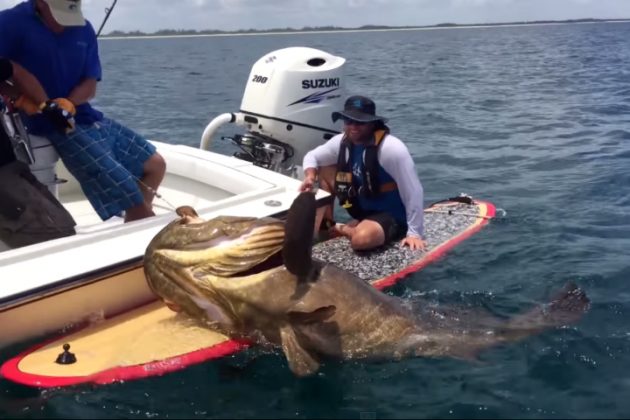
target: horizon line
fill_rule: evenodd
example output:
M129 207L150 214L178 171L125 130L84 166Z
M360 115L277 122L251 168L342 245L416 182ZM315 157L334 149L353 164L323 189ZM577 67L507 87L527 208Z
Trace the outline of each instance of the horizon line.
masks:
M366 25L356 28L333 27L333 29L316 29L319 27L296 29L290 28L284 29L252 30L254 29L232 31L183 29L179 30L171 29L164 29L156 31L150 34L146 34L141 31L134 31L128 32L116 30L98 38L103 39L117 40L124 39L154 39L177 38L212 37L247 36L276 35L347 33L375 32L410 31L435 30L488 28L501 27L534 26L569 25L576 24L619 23L630 22L630 18L613 18L609 19L585 18L583 19L551 20L497 23L469 24L441 23L436 25L418 26L398 26L376 25ZM169 32L171 31L194 32L196 33L166 34L159 34L159 32ZM205 34L204 31L213 31ZM120 32L124 35L116 35Z

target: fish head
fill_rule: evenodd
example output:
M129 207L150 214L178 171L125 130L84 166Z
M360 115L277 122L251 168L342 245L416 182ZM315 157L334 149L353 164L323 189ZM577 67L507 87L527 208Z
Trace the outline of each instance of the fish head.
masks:
M263 281L266 272L278 267L282 263L280 255L283 246L284 234L284 222L278 219L269 217L262 218L227 216L221 216L208 220L201 219L190 207L178 209L179 218L169 224L156 235L147 248L144 258L144 270L149 286L171 309L183 311L194 316L203 316L212 321L227 323L235 323L235 314L229 309L232 305L221 292L217 291L217 285L233 282L245 277L253 281Z
M144 264L146 278L152 290L171 308L207 322L214 328L233 337L248 337L280 345L286 355L292 370L301 376L315 372L319 366L318 356L303 339L302 330L329 322L335 315L336 307L333 302L337 298L333 288L317 288L319 265L311 259L312 235L315 219L315 199L312 193L302 193L294 201L288 213L286 222L270 217L259 218L223 216L208 220L201 219L192 208L178 208L179 218L168 225L153 238L145 253Z

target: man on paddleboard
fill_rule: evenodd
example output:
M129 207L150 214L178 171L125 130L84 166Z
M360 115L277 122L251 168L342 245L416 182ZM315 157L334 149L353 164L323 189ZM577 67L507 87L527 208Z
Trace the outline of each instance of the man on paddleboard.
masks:
M401 246L408 246L413 250L426 248L424 240L423 187L416 173L413 160L407 148L401 140L390 134L386 118L376 115L375 103L365 96L351 96L346 100L343 111L332 112L333 122L342 119L344 123L343 133L337 135L306 154L303 161L304 178L299 191L312 191L317 180L323 189L334 194L353 219L349 223L330 226L331 233L341 234L349 239L354 250L369 250L396 240L401 240ZM332 208L326 218L332 221Z

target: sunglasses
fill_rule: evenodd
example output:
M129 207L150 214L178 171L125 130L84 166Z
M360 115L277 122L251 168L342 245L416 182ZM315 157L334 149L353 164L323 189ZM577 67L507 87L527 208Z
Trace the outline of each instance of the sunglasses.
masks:
M343 119L345 125L354 125L361 126L369 124L369 122L364 122L348 119Z

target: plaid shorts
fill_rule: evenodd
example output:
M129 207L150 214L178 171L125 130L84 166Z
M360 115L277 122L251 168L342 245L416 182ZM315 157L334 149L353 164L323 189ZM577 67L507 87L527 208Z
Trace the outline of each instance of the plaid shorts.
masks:
M144 163L156 152L156 148L140 135L112 120L105 118L103 120L90 125L77 125L76 130L68 135L54 133L49 136L63 162L70 172L78 181L91 204L102 220L121 214L124 210L143 203L144 198L137 181L142 177Z

